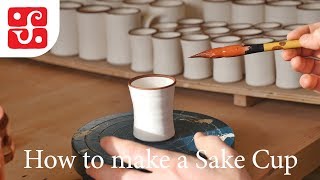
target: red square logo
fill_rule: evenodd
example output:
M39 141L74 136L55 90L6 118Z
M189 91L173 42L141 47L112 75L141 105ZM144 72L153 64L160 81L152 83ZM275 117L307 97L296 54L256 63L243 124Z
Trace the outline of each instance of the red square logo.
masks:
M47 38L48 36L46 28L47 22L47 9L43 7L15 7L8 10L8 24L10 28L8 32L8 44L9 48L14 49L41 49L47 47Z

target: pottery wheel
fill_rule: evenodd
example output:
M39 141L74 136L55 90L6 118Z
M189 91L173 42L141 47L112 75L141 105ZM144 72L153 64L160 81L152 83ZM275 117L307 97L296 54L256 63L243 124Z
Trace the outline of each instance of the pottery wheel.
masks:
M127 139L150 146L154 147L183 153L191 155L195 155L197 151L193 139L194 134L197 132L203 132L209 135L214 135L219 136L228 146L233 146L234 142L234 134L232 129L226 124L221 121L209 116L191 112L174 110L174 116L175 136L167 141L154 143L144 142L137 139L133 136L133 113L126 113L109 116L97 119L87 124L78 130L74 135L72 139L72 143L73 155L78 157L75 160L74 166L77 172L84 177L86 176L84 166L84 161L83 157L86 152L89 157L87 162L90 162L92 157L98 155L102 157L107 164L112 164L112 159L101 147L99 143L101 138L108 136L115 136L123 139Z

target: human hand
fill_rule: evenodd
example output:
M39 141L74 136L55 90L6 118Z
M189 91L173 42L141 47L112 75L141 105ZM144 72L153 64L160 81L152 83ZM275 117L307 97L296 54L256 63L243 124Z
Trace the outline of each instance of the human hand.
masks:
M126 140L124 140L114 137L105 137L100 142L103 149L109 154L113 156L130 157L131 161L138 157L142 157L145 164L148 160L146 149L150 149L151 157L157 156L158 157L168 156L170 160L167 164L169 168L158 168L154 167L147 169L153 173L146 173L131 169L120 169L118 168L114 169L109 165L105 165L100 169L91 168L87 169L87 174L93 178L99 180L109 179L118 180L145 180L149 179L158 180L176 180L181 179L185 180L202 179L213 179L218 180L239 179L244 180L251 179L249 175L245 169L231 168L219 169L217 168L213 169L208 167L201 169L196 167L196 163L203 164L198 158L170 151L157 149ZM209 157L216 156L220 163L222 156L221 149L225 149L225 156L232 156L236 158L238 154L233 149L228 146L216 136L207 136L201 133L197 133L194 137L195 143L198 150L206 150L205 156ZM178 168L178 157L185 155L187 158L187 164L188 168ZM159 167L160 162L159 158L154 161L155 165ZM230 162L234 162L234 159L230 158Z
M300 85L304 88L312 90L320 91L320 61L307 57L313 57L320 58L320 22L317 23L300 27L290 32L287 36L287 40L294 40L298 39L303 48L284 50L282 55L285 60L291 60L291 64L294 70L303 73L303 75L300 80Z

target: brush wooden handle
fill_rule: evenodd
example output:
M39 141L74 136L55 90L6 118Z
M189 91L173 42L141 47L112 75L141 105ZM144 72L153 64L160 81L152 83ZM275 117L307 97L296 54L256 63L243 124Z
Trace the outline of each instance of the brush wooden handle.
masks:
M270 51L284 49L289 49L300 48L301 46L299 42L299 40L294 40L290 41L284 41L269 43L267 43L263 45L264 47L264 51Z

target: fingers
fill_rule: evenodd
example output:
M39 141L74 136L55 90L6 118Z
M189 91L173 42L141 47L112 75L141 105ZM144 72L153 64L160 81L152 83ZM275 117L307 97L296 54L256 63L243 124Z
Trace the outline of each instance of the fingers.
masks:
M148 174L143 173L139 171L131 169L120 169L110 168L112 167L108 165L104 165L102 168L98 169L96 169L92 167L86 170L86 172L88 175L96 180L106 180L110 179L111 176L113 180L128 180L137 179L141 180L146 179L148 178L146 178Z
M303 57L312 56L314 53L314 51L309 49L301 48L297 48L299 49L292 49L284 50L282 54L282 57L283 59L288 61L297 56L305 56Z
M178 156L177 153L169 151L157 149L140 144L130 141L121 139L114 137L106 137L102 139L101 138L100 144L103 149L109 154L113 156L118 156L122 157L125 162L129 163L131 163L127 160L130 159L132 165L134 165L139 161L139 165L143 164L144 167L148 166L150 166L145 169L151 169L155 168L160 169L163 164L163 162L161 166L160 158L164 156L168 156L171 160ZM151 161L155 163L149 163L150 161L150 157L154 159ZM164 166L169 166L170 161L166 163L168 164L164 163L166 165Z
M304 74L300 79L300 83L303 88L311 90L315 90L320 92L320 77L315 75L309 74Z
M208 157L216 156L220 161L222 158L222 150L225 150L225 156L232 156L236 157L237 155L236 151L235 151L230 147L225 144L218 136L207 136L202 133L196 133L194 137L195 143L198 150L202 150L206 151L205 154Z
M288 32L287 39L290 40L295 40L299 39L302 35L307 34L309 34L313 32L317 29L320 28L320 23L313 23L315 24L306 25L298 28L294 30L289 33Z
M294 70L305 74L311 74L320 75L320 61L314 60L315 59L305 58L300 56L296 56L291 60L291 64Z
M305 34L300 37L299 41L302 47L309 49L315 50L319 50L320 48L320 28L316 29L315 31L310 34Z

